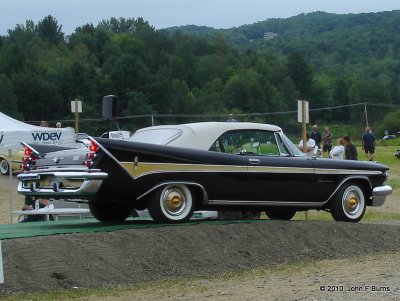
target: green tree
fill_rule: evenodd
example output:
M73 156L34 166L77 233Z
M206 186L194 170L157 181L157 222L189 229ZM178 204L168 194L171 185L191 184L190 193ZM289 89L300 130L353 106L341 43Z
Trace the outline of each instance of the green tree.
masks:
M294 52L289 55L288 60L287 67L289 74L295 85L297 90L298 90L301 98L306 99L310 97L312 86L313 74L312 69L309 63L305 60L301 54L297 52Z
M36 28L38 35L42 40L47 42L51 44L56 44L63 43L64 41L64 34L62 31L62 25L58 25L58 23L56 19L50 15L49 15L39 22Z
M15 96L12 83L4 74L0 74L0 112L18 119L23 119L23 117L18 107L16 94Z

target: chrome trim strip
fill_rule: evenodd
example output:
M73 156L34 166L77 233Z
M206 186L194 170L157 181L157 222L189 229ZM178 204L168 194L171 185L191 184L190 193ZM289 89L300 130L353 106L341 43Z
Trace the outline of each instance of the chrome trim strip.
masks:
M330 174L346 174L363 176L368 175L378 175L382 173L381 171L356 170L338 169L318 169L303 167L286 167L274 166L234 165L214 165L208 164L164 163L140 162L118 162L130 175L134 180L147 175L163 173L176 173L187 172L191 173L195 172L218 173L222 172L229 173L247 172L250 173L268 173L291 174L314 174L319 175Z
M140 162L137 163L133 162L121 162L121 164L126 166L125 169L129 171L134 179L136 179L150 174L167 173L194 172L219 173L223 172L230 173L246 172L249 173L278 173L287 174L291 173L296 174L314 174L314 168L303 168L271 166L258 166L244 165L240 166L236 165L227 165L193 164L167 163L162 163Z
M316 168L315 171L316 174L343 174L362 175L377 175L382 174L382 172L378 170L373 171L369 170L361 170L341 169L330 169Z
M41 172L33 172L22 174L17 175L18 181L38 180L44 176L52 176L56 178L71 179L104 179L108 177L108 174L99 170L90 170L90 173L88 170L84 171L76 171L75 169L71 169L63 168L62 170L58 169L48 170Z
M238 200L209 200L207 205L214 205L219 206L217 205L240 206L259 206L266 207L270 206L291 207L306 207L319 208L323 207L325 203L317 202L290 202L268 201L258 201Z
M206 191L204 187L200 184L195 182L187 182L177 181L174 181L170 182L164 182L157 185L153 187L138 197L137 200L138 200L144 197L153 192L159 188L168 185L179 185L179 184L191 186L195 186L199 187L202 191L203 195L203 203L207 204L208 200L208 196Z

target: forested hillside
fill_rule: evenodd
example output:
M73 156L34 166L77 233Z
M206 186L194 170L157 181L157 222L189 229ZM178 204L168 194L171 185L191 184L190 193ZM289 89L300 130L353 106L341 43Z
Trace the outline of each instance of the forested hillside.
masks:
M70 100L77 99L83 100L84 108L81 119L93 119L101 117L101 100L104 95L114 94L119 96L119 117L154 115L157 123L187 122L199 120L223 120L228 113L234 112L243 120L277 123L291 130L297 123L297 98L310 100L312 122L321 124L338 123L360 125L365 106L359 103L368 103L370 120L377 123L390 111L395 111L400 105L400 12L352 15L336 15L321 13L302 15L287 19L275 19L226 30L218 30L194 26L157 31L143 19L108 19L96 25L87 24L77 28L73 34L66 37L55 17L49 16L36 24L30 21L9 30L7 36L0 37L0 111L23 120L31 121L72 119ZM130 130L149 124L138 117L122 119ZM92 122L82 125L85 131L100 131L104 125ZM275 32L277 36L269 40L263 40L264 32ZM400 125L392 121L390 131L400 130ZM200 115L210 116L203 119Z

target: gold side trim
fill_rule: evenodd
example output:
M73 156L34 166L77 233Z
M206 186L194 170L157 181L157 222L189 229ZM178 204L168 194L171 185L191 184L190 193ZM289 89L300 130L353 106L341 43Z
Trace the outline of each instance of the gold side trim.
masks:
M196 172L219 173L223 172L230 173L246 172L251 173L267 173L290 174L315 174L319 175L328 174L365 175L377 175L381 173L380 171L353 170L339 169L324 169L304 168L288 167L266 166L253 166L217 165L195 164L160 163L138 162L119 162L135 179L151 174L160 173L165 173Z
M187 164L158 163L150 163L146 162L142 163L128 162L121 162L121 164L135 179L149 174L162 173L197 172L218 173L222 172L235 173L242 172L267 173L306 174L314 174L314 168L302 168L284 167L262 166L246 166L224 165Z
M121 165L125 167L134 178L138 178L149 174L171 172L175 173L180 172L247 172L249 167L245 166L216 165L190 164L183 164L161 163L147 163L121 162Z
M316 174L338 174L357 175L378 175L382 173L381 171L360 170L356 170L340 169L324 169L316 168L315 171Z

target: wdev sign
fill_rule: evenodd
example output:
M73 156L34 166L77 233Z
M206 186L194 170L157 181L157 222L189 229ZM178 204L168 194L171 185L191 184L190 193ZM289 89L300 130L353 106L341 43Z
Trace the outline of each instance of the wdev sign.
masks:
M50 132L36 131L31 133L34 141L34 143L43 144L58 144L60 141L62 134L63 133L59 131L57 132Z

